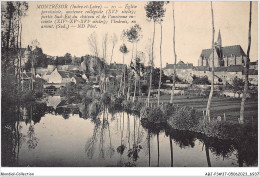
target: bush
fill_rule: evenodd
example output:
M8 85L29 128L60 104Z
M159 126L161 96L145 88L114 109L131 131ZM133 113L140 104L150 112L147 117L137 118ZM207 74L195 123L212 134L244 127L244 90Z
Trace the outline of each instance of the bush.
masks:
M134 101L136 102L132 103L131 109L133 112L140 113L142 107L142 103L138 101Z
M37 92L36 91L35 96L37 98L41 98L43 96L43 92L39 92L41 91Z
M21 102L25 103L33 101L35 101L35 96L33 92L34 91L24 91L22 92L21 93Z
M152 110L150 107L144 106L143 106L140 111L140 117L145 119L149 117L150 113Z
M127 111L131 111L132 107L132 102L129 100L124 100L122 103L125 110Z
M171 117L170 121L169 122L172 127L181 130L190 130L199 125L199 120L196 116L195 114L195 110L189 107L185 106L181 107L176 107L176 111L175 112Z
M148 117L147 117L149 122L154 122L154 123L158 122L158 123L162 120L164 119L164 115L163 112L160 107L155 107L157 108L152 109L152 111L150 111Z
M96 117L100 112L100 107L101 109L100 102L98 100L94 100L89 106L88 109L89 115L92 117Z
M115 95L112 95L111 98L109 109L112 113L113 111L117 110L121 110L123 105L123 103L122 103L124 99L123 97L119 97Z
M111 101L109 93L105 92L106 93L101 94L101 102L105 105L111 104L110 103Z
M175 110L176 110L175 106L171 103L167 103L169 104L165 105L165 107L161 107L162 111L166 117L173 115Z
M192 84L205 85L210 85L210 83L207 76L202 77L198 77L194 75L193 78Z

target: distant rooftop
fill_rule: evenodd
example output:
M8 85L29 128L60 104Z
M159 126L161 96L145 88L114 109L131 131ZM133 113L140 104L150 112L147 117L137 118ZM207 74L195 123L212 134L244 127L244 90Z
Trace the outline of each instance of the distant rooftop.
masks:
M191 63L186 63L186 65L183 61L179 61L176 65L176 69L192 69L193 68L193 64ZM163 69L174 69L175 64L170 64L166 63L166 67Z

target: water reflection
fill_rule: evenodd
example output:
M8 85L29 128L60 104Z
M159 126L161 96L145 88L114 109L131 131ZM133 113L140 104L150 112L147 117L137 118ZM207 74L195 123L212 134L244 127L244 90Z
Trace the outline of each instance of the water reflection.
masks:
M178 167L189 166L187 167L202 166L212 167L219 166L257 166L257 136L247 135L238 141L222 140L215 138L210 138L203 135L185 131L173 130L162 124L150 124L142 120L136 115L121 111L116 111L110 108L108 104L102 104L95 102L88 104L84 103L74 104L69 104L60 98L51 97L44 103L35 103L24 106L14 108L12 112L5 112L5 116L11 117L13 121L4 122L2 128L2 166L105 166L143 167L147 166L152 167Z

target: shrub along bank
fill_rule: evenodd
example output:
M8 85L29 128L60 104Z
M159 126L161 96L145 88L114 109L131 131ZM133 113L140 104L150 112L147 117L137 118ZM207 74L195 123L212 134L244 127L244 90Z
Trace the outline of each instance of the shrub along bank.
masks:
M145 103L138 101L132 102L132 100L124 100L124 98L112 97L110 104L114 109L123 110L127 112L139 115L142 119L144 121L154 126L159 126L159 124L167 124L173 129L190 131L198 133L202 133L208 137L215 137L221 139L232 139L230 140L240 139L244 136L257 136L257 122L247 122L242 125L237 122L233 122L214 119L210 121L207 120L197 114L195 109L188 106L177 106L169 103L164 105L156 106L152 108L145 105Z

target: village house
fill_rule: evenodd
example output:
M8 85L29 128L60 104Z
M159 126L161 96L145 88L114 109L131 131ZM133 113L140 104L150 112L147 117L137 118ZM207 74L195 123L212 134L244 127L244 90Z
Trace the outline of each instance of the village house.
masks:
M249 73L248 78L250 84L254 85L258 85L258 70L253 69L249 69ZM243 74L244 76L244 71Z
M183 61L179 61L176 65L176 66L174 65L176 64L170 64L166 63L166 67L164 68L163 69L164 74L168 76L172 76L174 73L174 66L176 67L176 72L177 77L185 82L189 82L188 83L192 82L193 65L194 64L188 63L185 64Z
M79 77L75 75L71 77L70 82L74 83L75 84L82 84L86 83L86 79L85 81L82 77Z
M48 83L60 84L69 83L72 76L72 74L70 72L66 71L60 71L56 68L50 75L48 81Z
M249 65L249 69L259 70L258 69L258 60L254 62L250 62Z
M80 67L76 65L57 65L57 69L60 70L71 71L75 71L80 70Z

